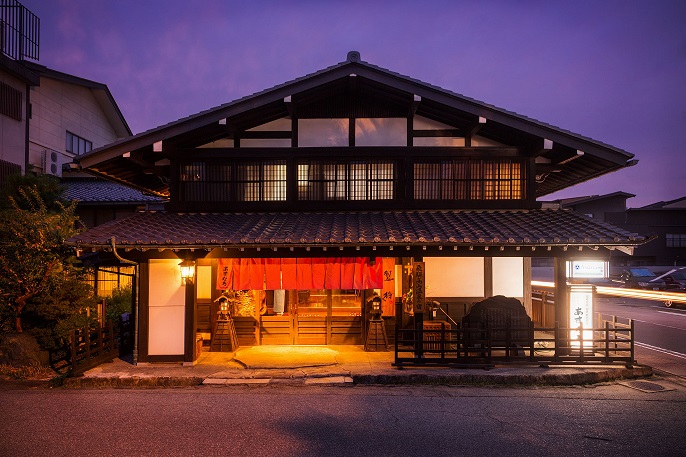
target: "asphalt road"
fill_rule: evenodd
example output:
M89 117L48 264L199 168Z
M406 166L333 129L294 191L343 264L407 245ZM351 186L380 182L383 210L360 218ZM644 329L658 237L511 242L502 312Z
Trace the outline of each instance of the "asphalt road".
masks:
M667 308L660 301L626 298L598 296L595 302L596 311L624 318L634 319L636 334L636 358L639 363L645 364L657 369L686 378L686 308Z
M30 390L0 389L0 455L5 456L196 456L381 456L538 456L603 455L641 456L646 455L686 455L683 425L686 421L686 385L664 379L658 382L666 389L651 394L614 383L587 387L510 388L446 387L300 387L277 386L253 388L241 387L129 390L49 389Z

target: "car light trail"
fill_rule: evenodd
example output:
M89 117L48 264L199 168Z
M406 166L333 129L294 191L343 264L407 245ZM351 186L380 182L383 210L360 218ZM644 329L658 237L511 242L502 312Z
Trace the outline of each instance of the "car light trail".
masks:
M682 304L686 304L686 294L677 292L670 292L646 290L601 286L596 286L595 289L597 294L622 297L635 298L659 301L672 304L675 303ZM537 281L531 281L532 286L538 287L555 288L554 282Z
M627 289L612 287L597 286L596 291L598 294L625 297L636 298L674 303L686 304L686 294L681 293L645 290L633 289Z

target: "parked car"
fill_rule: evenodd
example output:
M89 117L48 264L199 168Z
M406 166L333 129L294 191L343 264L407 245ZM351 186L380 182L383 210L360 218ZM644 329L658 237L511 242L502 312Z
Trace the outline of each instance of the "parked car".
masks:
M658 276L657 275L657 279L662 280L666 283L666 289L673 291L686 291L686 267L681 267L674 269L670 270Z
M630 288L652 290L666 290L666 284L664 280L659 278L650 269L643 267L637 267L635 268L629 268L623 271L620 276L620 280L625 288Z

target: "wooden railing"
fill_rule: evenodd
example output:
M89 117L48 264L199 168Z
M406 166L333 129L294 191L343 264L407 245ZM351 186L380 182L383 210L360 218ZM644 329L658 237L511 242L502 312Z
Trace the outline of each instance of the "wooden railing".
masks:
M555 325L555 299L554 290L547 290L544 288L532 288L532 295L531 299L532 303L532 321L537 324L544 327L550 327Z
M49 352L50 364L57 372L73 376L80 376L86 371L104 362L110 362L120 355L120 349L126 350L129 346L131 337L130 322L125 322L118 326L114 326L110 320L104 326L88 327L73 330L70 336L56 349Z
M442 326L440 330L420 331L413 329L396 329L395 356L394 365L400 368L405 365L484 366L492 366L499 364L573 365L622 363L630 368L635 362L634 355L634 324L632 320L626 323L604 320L602 327L582 330L560 327L557 323L551 327L536 327L533 323L527 328L508 328L463 327L455 329ZM571 339L570 335L574 331L579 334L579 339ZM592 337L581 340L584 333L587 337L590 330Z

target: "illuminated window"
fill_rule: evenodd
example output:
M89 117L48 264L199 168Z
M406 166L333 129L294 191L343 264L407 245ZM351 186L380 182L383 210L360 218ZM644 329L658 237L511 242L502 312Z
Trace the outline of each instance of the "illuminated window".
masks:
M298 199L303 200L389 200L394 198L394 186L396 173L394 162L384 161L323 161L314 160L298 162Z
M349 146L349 120L347 119L302 119L298 120L298 145L301 147L324 147Z
M472 161L471 182L471 199L476 200L522 199L522 168L520 163L508 161L488 160Z
M407 118L360 118L355 120L355 146L407 146Z
M254 161L241 163L221 164L198 162L182 165L180 177L180 201L192 202L197 201L232 202L249 201L253 202L266 201L286 201L286 161L275 161Z
M420 116L413 116L413 146L436 147L465 147L465 138L461 135L456 135L456 130L453 126Z
M456 159L454 160L418 161L414 163L414 198L420 200L480 200L523 199L523 168L520 162L512 161L473 159Z

